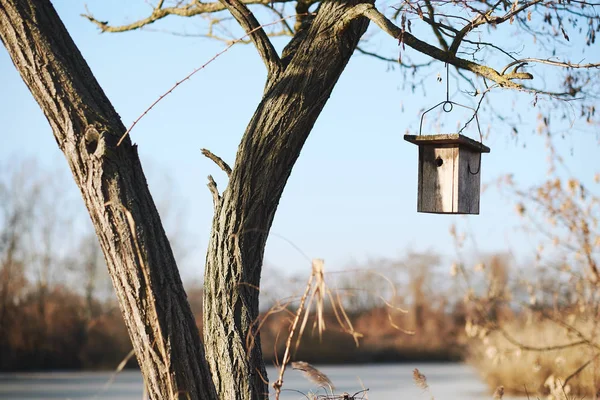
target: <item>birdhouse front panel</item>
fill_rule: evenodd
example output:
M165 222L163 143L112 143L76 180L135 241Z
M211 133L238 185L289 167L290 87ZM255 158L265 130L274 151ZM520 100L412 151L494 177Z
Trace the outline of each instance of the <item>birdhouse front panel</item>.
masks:
M438 147L427 145L419 147L418 211L430 213L452 213L457 208L456 201L457 200L456 191L458 187L455 183L455 171L458 161L458 147Z

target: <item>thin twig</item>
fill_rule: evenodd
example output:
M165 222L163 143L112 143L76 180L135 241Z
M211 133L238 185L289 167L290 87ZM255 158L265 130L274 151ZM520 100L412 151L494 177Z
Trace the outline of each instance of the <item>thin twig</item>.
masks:
M191 78L195 74L203 69L219 57L228 51L232 47L243 40L255 31L264 27L274 25L280 23L282 20L277 20L260 26L248 32L239 38L233 41L221 51L216 54L203 65L195 69L182 79L178 81L168 90L164 93L156 100L138 117L121 137L117 143L119 147L123 141L142 118L150 111L164 98L176 89L180 85ZM298 15L293 15L282 18L287 19L296 17Z
M548 59L528 58L516 60L506 65L501 72L502 76L511 66L519 64L536 63L541 63L556 66L567 68L580 69L585 69L600 68L600 63L575 64L570 62L557 61Z
M107 390L114 381L118 375L124 368L129 360L135 355L135 351L133 348L124 358L113 372L107 382L103 386L92 398L92 400L98 399L99 396Z
M288 363L290 358L290 350L293 337L301 315L304 309L304 307L308 294L310 291L312 286L312 282L314 278L314 269L310 276L304 293L301 299L300 303L290 330L286 344L284 355L281 363L278 380L273 383L273 387L276 393L276 399L278 400L283 384L283 377Z
M593 357L583 364L578 368L571 374L568 376L562 384L563 390L564 390L569 381L570 380L577 375L590 364L596 359L600 356L600 353L596 353Z
M268 36L253 14L243 2L239 0L220 0L220 3L224 5L244 30L253 42L268 71L269 76L277 75L281 71L283 67L279 56ZM286 18L281 19L285 21Z

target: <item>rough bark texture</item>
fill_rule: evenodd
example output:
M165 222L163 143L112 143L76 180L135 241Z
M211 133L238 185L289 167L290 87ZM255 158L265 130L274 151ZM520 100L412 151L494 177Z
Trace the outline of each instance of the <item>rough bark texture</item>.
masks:
M217 201L212 233L206 262L205 287L204 339L207 357L217 391L221 399L265 399L268 390L258 335L253 324L258 316L258 292L265 245L275 212L288 177L306 139L368 24L367 19L359 18L352 22L344 22L345 14L355 1L329 1L322 4L315 19L297 34L283 54L283 70L269 79L265 94L242 139L227 189ZM251 349L247 348L249 334L256 338Z
M214 185L215 213L206 264L204 326L205 356L169 244L147 187L135 146L127 138L119 147L115 144L126 130L48 0L0 0L0 36L18 70L49 121L58 144L67 159L96 229L151 399L168 399L175 393L180 397L194 399L264 399L268 390L258 335L253 324L258 316L258 289L266 239L285 184L304 143L368 23L365 17L347 21L348 10L359 2L335 0L323 2L316 18L306 19L282 56L280 68L270 71L264 96L242 139L228 188L220 197ZM249 337L255 338L252 348L247 347Z
M66 157L94 224L145 381L151 399L161 400L176 397L196 399L215 399L216 395L192 313L189 306L170 246L148 188L135 147L128 139L119 147L114 146L125 128L48 0L0 0L0 37L22 77L49 121L58 144Z

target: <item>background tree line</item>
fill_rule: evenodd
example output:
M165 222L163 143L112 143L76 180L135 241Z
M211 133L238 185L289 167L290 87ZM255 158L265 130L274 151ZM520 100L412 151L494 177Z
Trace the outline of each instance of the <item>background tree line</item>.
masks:
M502 385L509 391L560 395L564 386L578 395L594 393L600 385L597 334L600 307L597 276L600 247L600 201L595 190L573 178L563 180L554 173L563 165L559 157L550 164L549 180L525 189L507 175L496 181L523 219L525 228L535 228L539 242L531 259L518 261L510 253L490 255L475 253L469 243L477 241L454 226L448 235L455 240L456 255L451 257L430 253L409 253L398 259L375 259L324 274L328 285L337 294L354 330L360 334L359 345L337 321L331 302L325 301L324 315L327 328L321 337L311 326L317 321L312 315L293 359L319 363L345 363L465 360L474 364L492 389ZM96 237L90 233L89 222L81 218L79 201L61 189L65 177L40 167L34 160L18 160L2 166L0 173L0 370L114 369L132 349ZM279 269L266 265L259 319L264 359L267 365L280 360L285 348L285 338L305 285L305 275L289 276ZM186 286L190 304L197 321L202 321L203 286L191 279ZM175 248L185 249L181 231L170 235ZM179 214L163 201L165 217ZM135 358L127 364L136 367Z

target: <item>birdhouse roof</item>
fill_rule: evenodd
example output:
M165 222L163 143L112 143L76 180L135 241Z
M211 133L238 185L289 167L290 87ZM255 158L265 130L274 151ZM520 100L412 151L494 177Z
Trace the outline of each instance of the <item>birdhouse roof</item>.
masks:
M449 145L456 145L468 148L476 152L485 153L489 153L491 149L480 142L474 140L461 134L455 133L457 134L446 134L424 135L404 135L404 139L409 142L419 146L428 145L432 145L434 146L439 145L446 147Z

